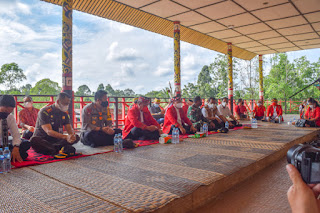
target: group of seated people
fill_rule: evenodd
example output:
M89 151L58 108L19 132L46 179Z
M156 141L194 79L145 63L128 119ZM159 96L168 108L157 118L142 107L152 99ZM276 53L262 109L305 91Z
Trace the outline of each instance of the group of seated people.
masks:
M2 126L1 131L9 131L12 137L11 145L12 155L12 160L21 162L27 158L27 150L31 147L38 153L54 156L56 158L65 158L76 154L76 150L72 145L80 141L85 145L93 147L112 145L115 134L121 133L124 140L124 146L127 148L133 148L137 145L132 140L158 140L161 134L171 134L174 127L178 128L181 134L191 134L201 130L204 123L207 123L209 131L220 129L225 127L227 121L229 124L229 129L239 125L239 120L248 118L247 110L242 99L239 99L238 104L235 108L235 117L231 112L228 106L229 101L228 98L222 98L219 105L217 99L211 97L203 103L201 98L197 95L193 100L189 99L184 103L179 95L172 98L165 108L160 107L160 99L155 99L154 103L150 104L150 99L142 96L134 100L134 103L129 107L125 121L124 129L114 129L106 91L100 90L95 93L95 101L85 106L82 111L82 126L80 135L76 134L72 127L68 113L69 105L71 101L71 97L67 94L62 92L58 95L55 103L44 107L39 110L33 107L33 102L31 97L27 96L23 99L24 107L19 113L18 124L11 113L16 105L14 98L9 95L2 95L0 98L0 117ZM263 100L259 100L253 110L253 114L256 119L274 122L278 122L280 118L283 121L281 105L277 105L277 99L273 99L271 104L266 110L264 106ZM306 126L320 126L320 108L316 100L309 97L308 102L308 108L305 114L307 119ZM22 128L22 140L20 136L18 125Z

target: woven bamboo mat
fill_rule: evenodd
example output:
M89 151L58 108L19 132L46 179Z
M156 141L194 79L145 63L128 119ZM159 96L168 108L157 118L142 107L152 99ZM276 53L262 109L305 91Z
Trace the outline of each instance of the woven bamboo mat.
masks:
M10 174L1 175L0 182L0 187L1 205L0 212L37 212L35 213L44 212L126 212L126 210L122 208L105 201L79 190L54 180L43 175L28 168L22 168L20 169L11 171Z
M8 185L8 189L0 192L1 197L9 193L8 199L18 199L20 204L12 203L4 208L0 208L0 212L21 212L25 209L29 212L118 212L126 211L139 212L153 211L163 207L176 199L182 198L192 193L202 185L210 185L228 176L229 177L254 163L271 155L283 148L287 144L308 134L315 130L297 128L281 124L263 124L259 129L231 131L227 134L215 134L206 138L196 139L189 138L178 144L142 146L133 150L126 150L121 154L112 152L93 156L37 166L16 170L0 179L0 185ZM15 207L18 211L12 211Z

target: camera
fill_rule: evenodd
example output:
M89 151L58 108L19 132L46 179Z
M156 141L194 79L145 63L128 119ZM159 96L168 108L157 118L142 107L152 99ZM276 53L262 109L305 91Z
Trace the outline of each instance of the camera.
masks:
M300 173L305 183L309 184L313 184L320 183L320 149L313 146L309 144L300 144L292 147L288 150L287 155L287 160L288 162L296 167Z

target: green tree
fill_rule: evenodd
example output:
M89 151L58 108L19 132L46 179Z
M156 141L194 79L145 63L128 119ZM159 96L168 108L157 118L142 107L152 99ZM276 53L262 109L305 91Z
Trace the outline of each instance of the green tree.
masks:
M31 84L27 84L23 86L20 88L21 93L27 95L31 94L30 93L31 88L32 90L32 85Z
M115 92L111 85L109 84L105 87L105 91L109 92L108 93L108 95L113 96L114 96Z
M104 86L101 82L101 85L100 83L97 89L97 91L100 90L105 90Z
M82 85L80 86L79 86L77 91L76 94L77 95L87 96L92 95L90 88L86 85Z
M30 94L33 95L57 95L61 90L61 88L58 83L51 80L47 78L45 79L43 79L37 82L34 87L30 90Z
M2 65L0 75L0 83L5 85L5 86L11 90L12 89L16 88L16 84L22 82L20 81L26 80L26 76L24 74L22 69L20 68L19 68L18 64L14 63L9 63L11 64L6 64Z

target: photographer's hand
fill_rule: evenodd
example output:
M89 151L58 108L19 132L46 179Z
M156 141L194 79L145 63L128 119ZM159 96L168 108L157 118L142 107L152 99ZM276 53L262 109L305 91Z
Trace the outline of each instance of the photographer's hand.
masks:
M290 164L286 166L287 171L293 184L289 189L287 193L289 203L291 207L292 211L292 213L319 213L320 207L319 209L320 204L319 200L317 200L313 191L302 179L302 178L299 172L293 165Z

